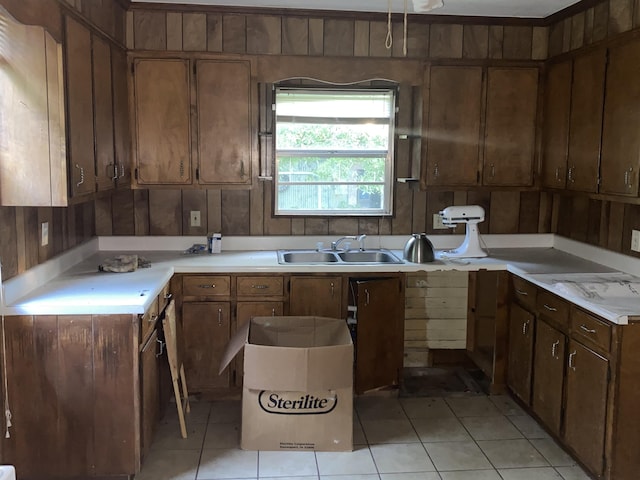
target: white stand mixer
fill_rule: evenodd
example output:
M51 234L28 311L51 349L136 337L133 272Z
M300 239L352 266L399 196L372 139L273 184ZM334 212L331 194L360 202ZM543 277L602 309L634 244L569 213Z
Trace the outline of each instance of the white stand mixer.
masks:
M485 211L480 205L469 205L465 206L454 206L448 207L439 212L443 224L453 228L458 224L466 224L466 232L464 241L460 246L453 250L443 251L443 256L450 258L475 258L486 257L487 253L482 249L480 245L477 224L485 220Z

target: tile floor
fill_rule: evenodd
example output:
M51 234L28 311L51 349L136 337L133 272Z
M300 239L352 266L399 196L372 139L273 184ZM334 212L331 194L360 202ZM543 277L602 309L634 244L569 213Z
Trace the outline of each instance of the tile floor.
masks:
M200 480L276 478L280 480L549 480L586 480L590 479L561 448L508 396L473 396L438 398L401 398L385 396L366 396L356 398L354 413L354 452L269 452L244 451L239 448L240 401L192 402L192 410L188 419L188 439L180 439L176 412L171 408L158 430L152 447L136 480Z

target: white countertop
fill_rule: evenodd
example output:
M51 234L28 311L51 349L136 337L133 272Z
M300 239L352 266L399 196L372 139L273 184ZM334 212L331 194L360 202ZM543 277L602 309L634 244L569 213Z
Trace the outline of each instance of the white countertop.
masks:
M190 246L194 239L186 237L175 238L141 237L126 244L133 246L128 250L121 249L126 240L118 237L102 237L53 262L54 266L44 264L23 275L7 281L3 286L4 293L4 315L77 314L142 314L174 273L227 273L392 272L408 272L450 270L472 271L481 269L508 270L589 310L615 323L626 324L629 316L640 316L640 302L631 302L623 306L616 302L595 303L579 296L556 291L555 284L573 274L591 274L616 275L620 273L615 266L631 264L636 260L628 257L619 260L612 252L602 251L597 257L581 252L583 256L607 260L607 264L594 262L567 252L566 240L562 240L555 248L550 246L549 236L485 236L501 238L489 242L491 256L479 259L445 259L426 264L341 265L279 265L277 259L276 248L308 248L310 240L304 237L304 244L298 244L290 238L286 245L280 236L258 245L274 249L238 250L228 249L219 254L187 255L183 253L184 245ZM151 261L151 267L127 273L112 273L98 272L97 266L105 259L123 253L136 253ZM387 247L402 259L401 247L407 236L398 238L376 237L367 242L369 248ZM237 248L252 246L251 242L245 240L235 242ZM433 244L437 248L449 248L443 238ZM568 245L580 251L582 245ZM514 237L516 241L507 242L505 237ZM510 244L516 244L517 248L504 248ZM459 240L455 237L449 240L455 243Z

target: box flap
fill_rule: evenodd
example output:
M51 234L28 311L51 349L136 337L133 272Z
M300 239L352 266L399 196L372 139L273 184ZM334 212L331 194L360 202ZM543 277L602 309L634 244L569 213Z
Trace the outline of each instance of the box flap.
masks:
M247 322L239 328L229 342L222 356L219 371L220 375L224 370L245 345L247 343L249 332L251 322Z

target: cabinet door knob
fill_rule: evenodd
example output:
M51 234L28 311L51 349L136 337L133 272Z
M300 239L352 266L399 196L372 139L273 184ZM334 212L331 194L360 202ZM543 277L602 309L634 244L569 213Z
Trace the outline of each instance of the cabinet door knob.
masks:
M557 340L552 344L551 354L553 358L557 358L557 349L561 341Z
M201 288L205 289L216 288L216 285L214 284L199 284L198 287Z
M523 323L522 329L522 333L523 335L527 335L528 328L530 321L531 320L527 320L527 321Z
M220 307L218 310L218 325L221 326L222 326L222 310Z
M575 355L576 357L577 351L574 351L569 355L568 360L568 366L574 371L576 370L574 360Z

